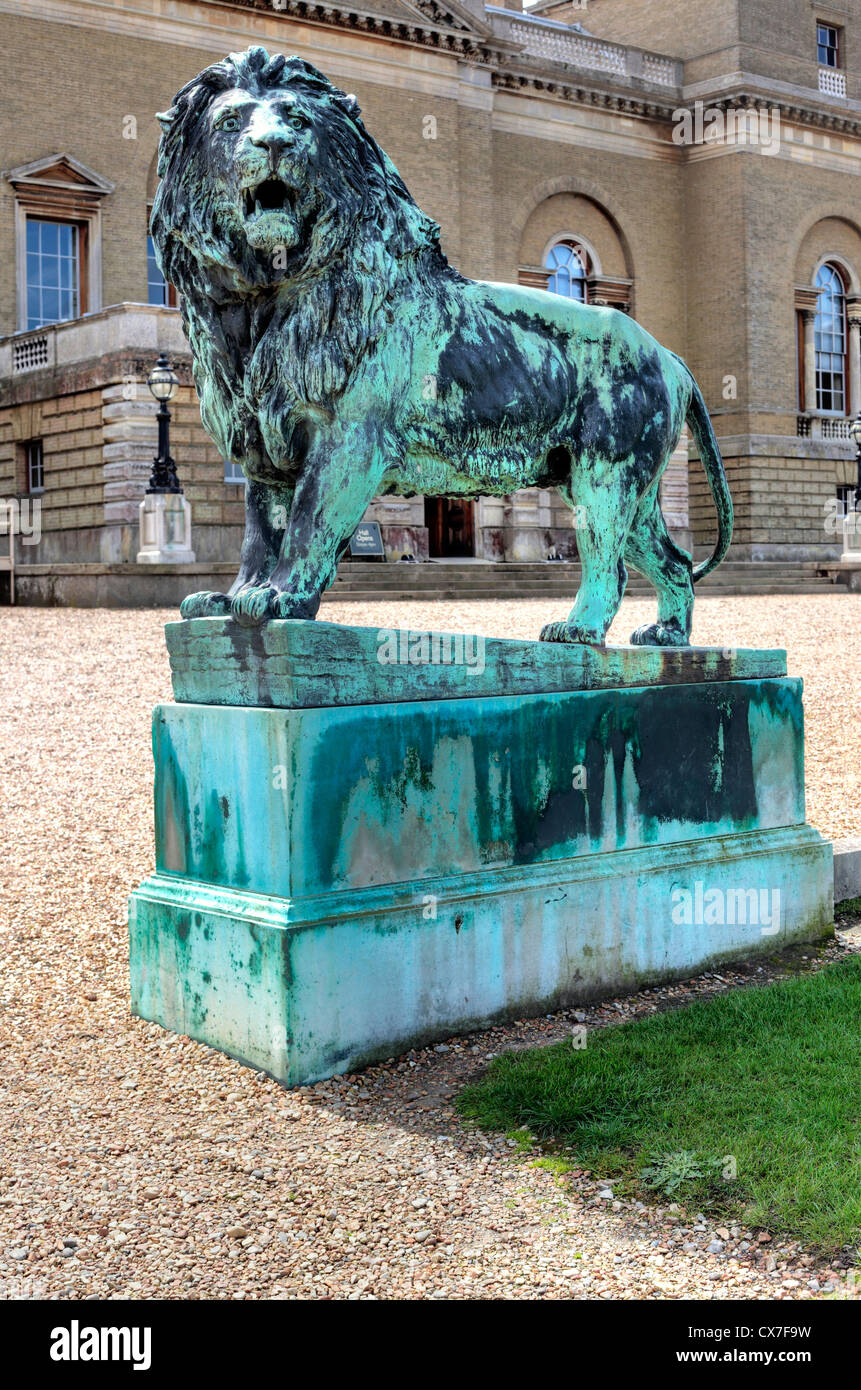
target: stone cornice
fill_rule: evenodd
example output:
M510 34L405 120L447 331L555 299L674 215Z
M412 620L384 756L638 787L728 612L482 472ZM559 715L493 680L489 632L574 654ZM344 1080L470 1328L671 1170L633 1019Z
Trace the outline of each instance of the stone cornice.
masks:
M318 24L432 48L483 65L493 65L509 52L518 50L521 46L494 36L488 27L477 23L468 29L461 15L436 0L415 0L403 9L416 9L416 20L412 23L405 12L403 18L359 8L349 4L326 3L319 0L279 0L277 5L268 0L220 0L225 9L237 8L300 20L305 23Z
M191 0L185 8L222 12L227 17L244 12L277 20L280 16L311 26L323 26L432 50L488 72L495 90L538 95L554 100L669 124L678 108L697 99L713 107L761 107L764 103L779 110L782 118L797 124L861 138L861 102L828 103L818 100L818 94L804 89L736 73L716 82L683 88L655 83L636 74L599 71L526 52L523 45L483 23L462 0L402 0L400 14L373 10L374 0L366 0L367 10L346 0L337 3L324 0L274 0ZM114 28L123 24L124 8L110 9ZM61 22L64 6L56 0L49 18ZM0 12L10 12L10 0L0 0ZM79 6L75 22L84 22L84 12ZM29 12L29 3L17 12Z
M676 111L693 103L683 103L677 91L663 100L630 81L615 80L604 73L597 82L585 74L575 73L570 66L515 57L494 71L492 77L494 87L506 90L531 92L588 106L597 106L626 115L671 121ZM861 111L854 113L828 110L800 102L788 102L765 89L740 89L729 95L721 95L704 101L705 108L725 111L745 109L758 110L767 105L769 109L779 111L782 120L831 133L861 137Z
M632 86L630 80L615 82L604 73L597 80L584 72L579 73L564 64L544 63L519 57L492 72L492 82L495 88L508 91L533 93L587 106L598 107L624 115L670 121L679 104L678 94L662 99Z
M857 110L833 107L812 91L808 100L803 89L739 73L717 86L704 82L693 89L667 88L660 92L648 80L604 72L598 74L549 58L537 57L525 51L522 43L492 32L455 0L451 5L444 0L406 0L405 8L417 10L416 24L346 3L330 3L326 0L278 0L277 9L271 0L218 0L225 7L280 14L304 21L360 31L446 52L491 69L494 87L512 91L529 91L567 101L649 119L671 120L675 111L696 99L718 109L769 106L780 111L782 119L836 133L861 136L861 105L850 103Z
M697 98L703 101L705 108L726 111L730 109L761 109L766 106L771 110L779 110L781 118L790 122L840 134L861 135L861 108L852 111L834 110L798 100L790 101L764 86L738 86L730 92L722 92L711 97Z

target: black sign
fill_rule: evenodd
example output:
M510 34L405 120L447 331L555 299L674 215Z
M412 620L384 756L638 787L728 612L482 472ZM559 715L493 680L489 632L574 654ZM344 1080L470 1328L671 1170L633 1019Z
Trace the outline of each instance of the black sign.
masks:
M384 558L385 554L379 524L375 522L363 522L356 530L350 542L349 550L351 556L371 556Z

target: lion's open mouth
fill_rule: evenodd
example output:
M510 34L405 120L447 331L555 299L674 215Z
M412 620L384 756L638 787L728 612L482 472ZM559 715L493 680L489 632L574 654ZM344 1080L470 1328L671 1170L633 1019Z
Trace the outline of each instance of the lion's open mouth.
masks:
M291 211L293 204L293 191L278 176L272 176L255 186L244 189L242 194L244 215L248 218L270 211Z

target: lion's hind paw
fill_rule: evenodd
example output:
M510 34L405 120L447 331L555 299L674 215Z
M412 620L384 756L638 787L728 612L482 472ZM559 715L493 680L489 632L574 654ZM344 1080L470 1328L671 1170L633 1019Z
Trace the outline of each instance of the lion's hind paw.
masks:
M675 625L666 625L658 623L638 627L631 636L631 643L635 645L669 647L668 646L682 647L689 645L689 640L681 628Z
M268 585L250 586L240 591L233 599L230 607L231 617L239 624L245 626L258 626L274 615L274 608L279 592L269 584Z
M187 596L182 601L180 607L180 614L183 619L189 619L203 617L221 616L230 612L231 602L228 595L212 591L200 591Z
M563 621L558 621L547 624L543 627L540 634L539 640L543 642L589 645L603 645L603 640L594 633L591 633L580 627Z

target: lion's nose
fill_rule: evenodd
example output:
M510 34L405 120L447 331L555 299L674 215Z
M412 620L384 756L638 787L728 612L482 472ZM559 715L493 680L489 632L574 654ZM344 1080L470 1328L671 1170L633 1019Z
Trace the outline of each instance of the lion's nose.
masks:
M267 151L273 161L277 160L291 142L291 133L287 127L280 125L268 125L249 129L249 139L251 144Z

